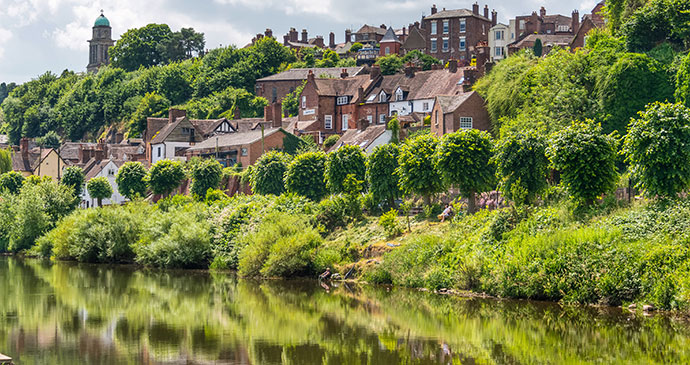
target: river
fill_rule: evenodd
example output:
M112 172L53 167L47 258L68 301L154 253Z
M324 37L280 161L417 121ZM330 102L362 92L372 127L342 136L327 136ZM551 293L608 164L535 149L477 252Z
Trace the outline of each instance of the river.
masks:
M690 363L690 324L661 315L646 317L623 309L564 306L558 304L445 296L399 288L344 284L326 289L314 281L241 280L231 274L185 271L144 270L126 266L85 265L3 257L0 263L0 352L13 357L16 364L397 364L560 364L601 363L641 364L656 363Z

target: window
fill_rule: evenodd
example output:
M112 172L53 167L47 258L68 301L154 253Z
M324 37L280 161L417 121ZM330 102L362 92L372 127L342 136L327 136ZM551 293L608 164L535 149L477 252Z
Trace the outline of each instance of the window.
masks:
M504 37L504 32L502 31L496 31L495 34L496 40L502 40Z
M241 156L247 156L248 154L248 149L246 148L241 148Z
M373 115L367 115L367 117L366 118L370 125L371 124L373 123Z
M183 127L182 130L182 134L184 135L188 135L192 134L192 129L190 128Z
M432 39L431 42L431 52L437 52L437 41L436 39Z
M348 96L339 96L337 99L337 105L343 105L347 104L349 100Z
M325 115L324 118L324 128L327 129L331 129L333 128L332 119L332 115Z
M162 147L158 146L160 147L157 147L157 157L159 157L160 159L162 152Z
M306 96L302 96L302 109L306 109Z
M460 37L459 47L459 51L465 51L466 49L466 37Z
M385 55L389 55L390 53L390 47L385 47Z
M473 127L473 119L470 117L460 117L460 121L459 126L460 129L472 129Z
M345 114L343 115L342 116L342 125L341 129L344 131L348 129L348 127L349 115Z
M437 127L439 122L438 117L438 110L434 112L435 115L434 116L435 124Z
M495 47L495 56L501 56L503 55L503 51L502 47Z
M460 19L459 25L459 29L461 33L467 32L466 31L466 20L464 19Z
M403 93L402 89L398 89L396 92L396 101L402 101L404 96Z
M424 102L423 105L423 111L425 111L429 110L429 104L428 102Z
M448 52L449 48L449 39L447 38L443 38L443 52Z
M431 34L437 34L437 23L436 21L432 21L431 24Z
M449 20L444 20L443 23L443 32L444 34L448 34L449 32Z
M272 89L272 98L273 102L276 102L277 100L277 89L278 88L274 87Z
M552 32L549 28L547 31L547 34L551 34Z
M379 123L381 124L385 124L386 122L386 114L380 114L379 117Z
M379 102L381 103L385 103L387 99L387 97L386 93L382 91L379 97Z
M525 20L520 20L519 23L519 28L520 30L524 30L525 28Z

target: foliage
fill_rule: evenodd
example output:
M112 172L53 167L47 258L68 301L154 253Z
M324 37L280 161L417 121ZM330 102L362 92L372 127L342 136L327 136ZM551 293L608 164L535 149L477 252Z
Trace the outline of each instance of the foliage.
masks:
M331 232L340 227L344 227L353 222L361 218L362 212L361 200L350 195L338 194L329 196L320 202L317 209L316 220L319 225L319 229L326 232Z
M640 113L640 117L631 121L628 133L624 138L623 151L640 188L645 190L649 196L675 197L690 186L690 109L680 104L669 104L655 103L649 105L645 111Z
M437 154L437 169L440 173L446 185L457 187L462 195L468 199L468 209L472 214L475 210L475 194L491 190L495 187L495 166L492 160L493 152L493 140L487 132L474 129L468 129L444 135L438 145Z
M146 122L148 117L163 117L168 110L171 104L169 100L154 92L148 92L140 100L136 108L129 121L129 134L133 137L141 136L146 128Z
M389 142L394 144L398 144L400 141L400 124L397 118L397 116L393 116L387 124L387 129L391 131L391 138Z
M377 59L375 64L379 66L381 70L382 75L392 75L400 71L403 67L404 63L402 58L396 54L391 54L391 55L380 57Z
M132 200L145 197L148 186L147 181L147 176L148 174L144 165L140 162L132 161L128 161L121 166L118 171L116 177L116 183L120 194L130 200Z
M393 144L384 144L386 145L377 146L371 154L367 156L366 173L366 179L369 192L372 194L375 205L385 201L392 207L395 199L399 198L401 194L399 184L399 178L396 170L398 169L398 158L400 153L398 145Z
M219 186L222 176L222 167L218 161L214 159L204 159L193 167L191 174L192 183L191 190L191 194L199 199L203 199L206 195L206 192L210 189L215 189Z
M185 173L180 162L169 160L160 160L152 165L148 174L148 180L150 188L154 194L161 194L165 196L169 195L173 191L178 188L180 184L185 177Z
M80 197L82 193L84 186L85 180L85 176L84 172L82 168L77 166L69 166L64 170L62 178L60 181L60 184L73 188L73 193L75 197Z
M499 188L504 195L519 205L533 203L537 195L544 191L547 187L547 178L549 163L546 153L547 142L545 138L533 131L511 133L499 141L493 159L496 166L497 177L499 181Z
M398 211L394 209L392 209L387 212L381 215L377 223L385 230L387 238L393 238L399 235L404 231L397 219Z
M257 194L267 194L280 195L286 191L285 187L284 178L288 165L291 159L289 154L277 151L269 151L261 156L255 163L250 180L252 191Z
M285 117L292 117L298 115L299 111L299 98L304 88L306 81L299 86L295 90L289 93L283 98L282 103L282 112Z
M690 44L690 5L687 1L677 0L651 0L645 2L644 6L638 9L622 24L621 33L626 42L629 51L648 51L661 42L670 42L679 47L687 48Z
M363 44L359 42L356 42L352 44L349 51L353 53L357 52L363 48Z
M682 61L678 68L676 75L675 83L675 98L676 102L683 103L685 106L690 107L690 53L684 57L683 57Z
M92 197L97 199L99 207L102 206L102 200L111 198L113 191L112 187L109 181L106 177L96 177L89 180L86 185L88 193Z
M431 69L433 65L442 65L441 61L437 59L418 50L413 50L406 53L402 58L403 64L411 63L415 66L420 68L424 71L432 70Z
M602 194L614 188L618 178L615 164L616 160L616 138L612 135L603 135L601 126L591 121L584 122L574 122L567 128L554 134L550 145L546 150L552 167L561 173L562 182L572 197L589 205Z
M436 167L436 148L438 144L437 138L434 135L428 134L421 134L413 138L407 138L400 148L398 161L399 165L396 170L400 179L399 184L402 191L407 195L414 194L418 194L423 195L428 206L431 202L431 195L442 191L444 187L441 174Z
M337 135L332 135L326 138L323 143L324 148L327 150L334 146L339 140L340 138L340 136L336 134Z
M6 192L10 194L18 194L20 190L24 183L25 178L21 173L14 171L11 171L0 174L0 192Z
M61 145L61 140L58 134L54 131L49 131L43 136L36 139L37 144L43 148L47 148L58 149Z
M12 171L12 150L10 149L0 149L0 174L3 174L7 172Z
M348 174L353 174L357 180L364 180L366 169L366 156L360 147L355 145L344 145L337 150L328 154L325 166L325 179L328 190L334 194L346 191L343 183Z
M537 38L534 43L533 50L534 55L537 57L541 57L543 54L543 48L541 39Z
M321 152L307 152L296 157L290 162L285 173L285 187L288 192L297 194L318 202L326 195L327 191L325 183L325 167L327 158L325 153Z

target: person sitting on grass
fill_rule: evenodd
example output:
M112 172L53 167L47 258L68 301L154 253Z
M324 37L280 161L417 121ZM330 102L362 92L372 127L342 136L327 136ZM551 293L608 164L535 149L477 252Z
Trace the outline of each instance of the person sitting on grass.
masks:
M441 222L442 222L446 221L444 220L451 217L453 213L453 210L452 205L448 204L447 204L444 210L439 217Z

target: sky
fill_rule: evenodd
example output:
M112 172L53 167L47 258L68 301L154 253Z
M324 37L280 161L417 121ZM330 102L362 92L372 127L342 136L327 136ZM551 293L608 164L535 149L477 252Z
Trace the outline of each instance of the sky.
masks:
M342 42L347 28L356 30L364 24L378 25L383 24L400 28L421 19L422 15L429 15L431 5L435 2L439 9L472 8L473 0L432 0L428 1L406 0L149 0L0 0L0 82L25 82L48 71L59 74L64 70L84 71L88 60L88 41L91 37L91 28L101 9L111 22L114 40L127 30L151 23L166 23L174 32L185 26L205 34L207 49L230 45L245 46L255 35L270 27L278 40L292 27L300 31L306 27L310 38L322 34L327 43L330 31L336 33L336 42ZM575 8L583 15L590 12L597 0L486 0L479 3L482 10L485 4L498 12L499 22L506 23L517 15L527 15L544 5L548 14L558 13L569 16Z

